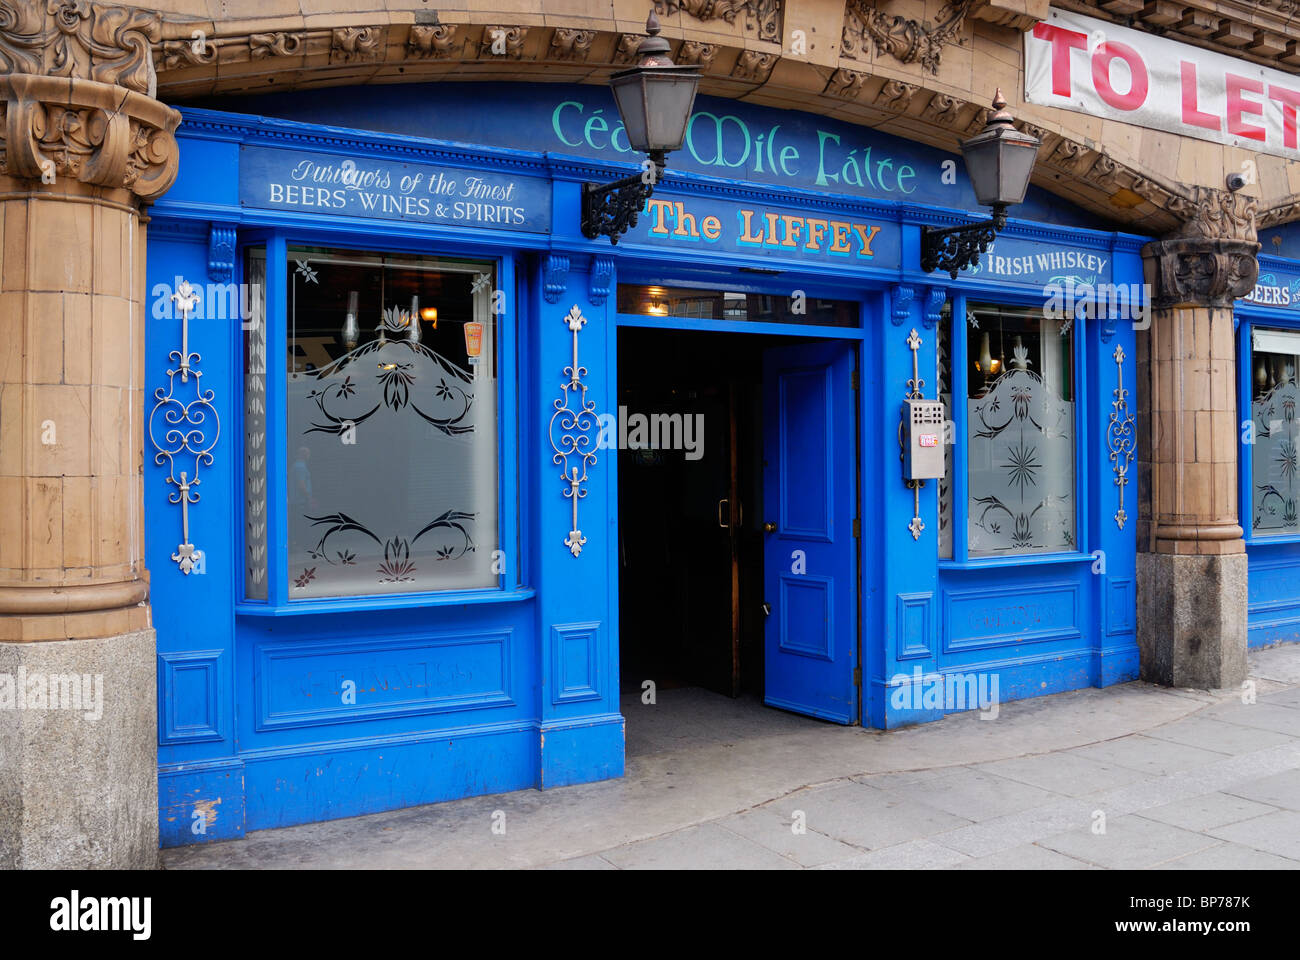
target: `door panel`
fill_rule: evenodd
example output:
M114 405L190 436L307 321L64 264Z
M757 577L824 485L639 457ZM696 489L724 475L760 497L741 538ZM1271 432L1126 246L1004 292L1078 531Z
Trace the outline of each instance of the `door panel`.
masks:
M847 724L856 720L857 688L853 678L857 657L857 553L852 524L856 513L856 456L857 428L852 381L855 347L849 342L819 342L773 348L764 352L764 569L765 602L771 607L765 626L765 702L769 705Z

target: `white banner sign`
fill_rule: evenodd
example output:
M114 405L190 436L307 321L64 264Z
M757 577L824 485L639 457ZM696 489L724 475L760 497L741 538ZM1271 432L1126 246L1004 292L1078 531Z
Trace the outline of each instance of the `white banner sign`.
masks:
M1036 103L1289 158L1300 158L1297 142L1297 111L1300 107L1300 77L1093 18L1053 9L1045 20L1025 34L1025 101Z

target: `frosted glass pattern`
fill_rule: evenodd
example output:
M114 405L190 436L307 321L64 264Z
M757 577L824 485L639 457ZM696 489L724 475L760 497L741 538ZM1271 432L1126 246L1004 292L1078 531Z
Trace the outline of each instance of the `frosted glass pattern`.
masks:
M1300 439L1296 416L1297 386L1296 379L1297 357L1256 351L1254 355L1254 397L1252 403L1255 437L1252 453L1253 534L1257 536L1295 535L1300 532L1300 516L1297 509L1297 444Z
M493 314L494 269L492 264L291 248L289 266L288 446L289 596L293 598L428 591L498 586L493 554L498 544L497 417Z
M973 557L1076 550L1075 413L1072 388L1072 343L1068 326L1019 311L974 311L980 327L968 331L972 361L967 408L968 469L968 554Z

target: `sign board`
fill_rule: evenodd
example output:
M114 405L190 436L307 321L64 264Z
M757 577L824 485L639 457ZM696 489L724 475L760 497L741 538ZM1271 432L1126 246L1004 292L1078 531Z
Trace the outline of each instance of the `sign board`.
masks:
M547 179L446 166L246 145L241 148L239 168L240 204L257 208L538 233L551 232L551 186Z
M687 196L676 197L666 192L656 192L639 218L637 227L627 234L626 243L673 247L683 252L707 250L711 252L741 253L753 257L773 257L828 265L898 267L901 257L898 224L818 208L800 209L757 202L739 202Z
M1297 111L1300 107L1300 77L1101 20L1053 9L1048 18L1025 34L1025 101L1288 158L1300 158L1297 142Z

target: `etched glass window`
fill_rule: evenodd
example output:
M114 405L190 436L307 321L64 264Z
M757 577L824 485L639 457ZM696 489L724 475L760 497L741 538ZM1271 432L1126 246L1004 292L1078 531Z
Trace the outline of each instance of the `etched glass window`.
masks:
M287 482L289 598L433 591L497 586L492 556L498 545L496 366L493 301L496 279L493 263L291 246L287 266Z
M1251 450L1252 464L1253 536L1295 535L1300 532L1300 518L1298 514L1297 449L1300 433L1296 417L1297 371L1300 367L1300 331L1258 330L1253 331L1251 413L1254 423L1254 443Z
M968 555L978 557L1076 550L1075 413L1074 353L1071 321L1045 319L1040 311L970 303L967 321L967 359Z
M243 317L244 386L245 534L245 594L248 599L267 600L267 530L266 393L266 336L265 303L266 252L264 247L254 247L245 252L245 271L247 316Z

